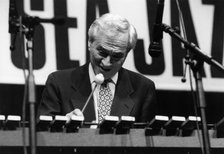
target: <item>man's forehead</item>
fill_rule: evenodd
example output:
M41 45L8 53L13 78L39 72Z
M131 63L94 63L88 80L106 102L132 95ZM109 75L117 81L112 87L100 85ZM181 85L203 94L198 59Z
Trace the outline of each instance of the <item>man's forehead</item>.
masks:
M101 44L107 45L113 47L123 48L127 48L129 38L128 34L124 33L117 33L117 35L112 35L109 33L103 33L99 34L97 37L96 35L95 41L99 42L97 43L103 43Z
M122 55L126 53L126 47L122 47L124 48L117 46L110 46L102 44L98 44L100 45L96 48L99 50L104 51L102 52L107 52L111 54L117 54L115 55L119 54L117 55L121 54L122 54Z
M97 42L96 44L96 48L100 50L115 52L126 52L127 46L127 42L123 42L115 40L113 41L110 40L112 39L106 40L108 39L103 39L100 41L95 41Z
M108 37L115 37L119 38L120 37L124 37L128 36L128 31L120 31L115 28L116 29L99 29L97 33L99 38L101 36Z

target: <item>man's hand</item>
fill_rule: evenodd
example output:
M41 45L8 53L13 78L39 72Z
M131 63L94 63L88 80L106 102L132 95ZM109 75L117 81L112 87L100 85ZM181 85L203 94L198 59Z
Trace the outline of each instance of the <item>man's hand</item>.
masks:
M66 114L67 119L68 118L66 123L69 123L71 120L72 116L80 116L84 118L84 116L81 110L76 108L77 109L75 109L72 111Z

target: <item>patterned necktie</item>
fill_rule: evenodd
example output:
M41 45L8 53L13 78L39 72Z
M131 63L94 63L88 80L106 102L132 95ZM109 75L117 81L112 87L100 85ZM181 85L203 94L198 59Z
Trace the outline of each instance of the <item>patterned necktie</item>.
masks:
M112 102L112 93L110 88L109 87L108 80L106 83L106 81L102 84L101 84L99 93L99 97L98 112L98 117L99 123L101 123L106 115L110 115L111 108Z

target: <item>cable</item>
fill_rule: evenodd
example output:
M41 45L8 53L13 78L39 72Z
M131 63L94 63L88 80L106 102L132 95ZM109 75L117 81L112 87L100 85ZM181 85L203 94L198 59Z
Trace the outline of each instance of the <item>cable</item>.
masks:
M198 103L197 99L195 95L194 89L193 88L192 75L190 67L189 68L189 73L190 87L193 100L194 109L194 113L196 117L200 117L198 115L197 109L197 105L196 104ZM200 146L202 153L204 153L203 144L202 145L202 140L199 134L200 134L199 131L200 130L199 126L199 122L197 118L196 118L197 119L196 121L197 135L199 140Z
M189 76L190 84L190 88L193 100L194 108L194 113L196 117L198 117L197 107L196 103L197 105L197 100L195 95L193 87L192 78L191 67L188 67L188 70L187 67L189 65L193 65L192 59L190 58L190 54L189 50L185 48L187 52L185 58L185 66L183 75L182 82L185 82L186 81L185 74L186 76L186 71L189 70ZM183 18L182 12L180 8L179 2L180 1L176 0L176 2L179 14L180 26L182 27L183 37L184 38L187 40L187 38L185 26ZM198 121L199 122L197 118L195 119L197 119L196 122L197 132L200 145L202 153L204 153L204 151L202 142L201 138L199 134L199 125Z

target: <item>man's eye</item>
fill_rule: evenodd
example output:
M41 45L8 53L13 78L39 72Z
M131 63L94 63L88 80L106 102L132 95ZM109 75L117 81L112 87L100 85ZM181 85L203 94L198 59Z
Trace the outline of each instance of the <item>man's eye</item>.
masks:
M112 59L116 61L120 60L121 58L122 57L113 56Z
M112 55L112 58L115 60L119 60L123 58L125 56L122 54L116 54Z
M99 55L103 57L107 57L108 55L108 54L102 51L99 51Z
M124 56L112 56L111 59L116 62L116 61L120 61L123 57Z

